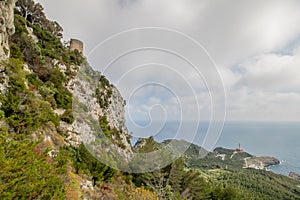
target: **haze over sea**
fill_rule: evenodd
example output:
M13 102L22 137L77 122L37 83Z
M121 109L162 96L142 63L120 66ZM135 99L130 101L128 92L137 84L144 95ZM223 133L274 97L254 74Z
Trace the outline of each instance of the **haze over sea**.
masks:
M269 156L273 156L277 158L281 161L280 165L270 167L269 169L279 174L287 175L292 171L300 174L300 123L294 122L226 122L219 138L215 146L216 147L223 147L233 149L237 147L239 143L245 151L254 155ZM180 124L178 121L169 121L165 123L157 121L152 123L151 126L144 128L142 133L137 133L142 131L130 121L127 124L129 131L133 133L134 136L132 140L133 144L134 144L138 137L148 137L152 135L158 141L175 138L176 133ZM200 146L201 146L209 124L208 122L201 122L197 130L195 139L192 142ZM184 128L187 130L181 130L178 139L185 139L184 135L188 136L191 131L189 128ZM140 125L151 125L144 121L140 121L138 122L134 122ZM189 122L181 122L187 124L195 122L187 121Z

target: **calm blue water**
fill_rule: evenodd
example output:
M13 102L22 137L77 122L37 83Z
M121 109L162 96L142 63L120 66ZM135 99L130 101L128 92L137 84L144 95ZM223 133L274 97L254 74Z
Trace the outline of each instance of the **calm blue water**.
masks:
M244 150L254 155L271 156L278 158L281 162L281 164L269 168L274 172L286 175L291 171L293 171L300 174L300 123L294 122L226 122L219 138L214 147L236 148L239 142ZM194 130L193 127L194 122L183 122L183 129L179 129L181 123L173 121L171 122L164 123L158 122L154 122L148 127L142 129L137 127L132 123L127 123L128 128L134 135L132 142L134 143L138 137L148 137L153 135L157 141L162 141L166 139L171 139L175 138L180 139L185 139L201 146L209 124L205 122L200 123L199 128ZM192 134L188 132L195 132L196 136L194 140L190 139ZM138 122L139 125L143 125L148 124L145 122ZM176 138L175 136L178 129L180 130Z

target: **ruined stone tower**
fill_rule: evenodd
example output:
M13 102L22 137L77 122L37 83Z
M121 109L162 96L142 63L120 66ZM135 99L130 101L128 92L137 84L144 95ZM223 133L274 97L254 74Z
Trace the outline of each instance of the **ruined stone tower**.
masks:
M83 53L83 42L79 40L75 39L71 39L70 44L70 49L71 51L78 50L82 55Z

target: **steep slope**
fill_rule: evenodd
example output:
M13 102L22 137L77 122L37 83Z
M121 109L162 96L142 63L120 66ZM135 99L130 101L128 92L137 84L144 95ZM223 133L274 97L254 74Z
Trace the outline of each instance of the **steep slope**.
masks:
M100 126L103 132L103 136L107 136L109 140L113 143L120 153L128 159L132 158L132 151L129 139L130 139L125 123L125 102L119 92L104 76L97 72L94 71L85 60L79 68L79 74L68 82L67 87L73 95L73 110L76 116L74 123L70 126L65 126L70 132L84 137L85 138L99 137L96 132L91 131L92 127L87 126L87 122L85 120L81 120L83 115L85 117L90 117L98 123L96 125ZM88 136L88 132L92 133L92 135ZM86 130L83 129L85 126Z
M14 24L13 17L14 13L13 11L16 0L8 0L6 1L0 1L0 20L1 18L0 25L0 60L6 59L9 57L10 53L9 40L9 36L13 34L15 30L14 29Z
M237 150L227 149L219 147L212 152L208 152L204 149L194 144L181 140L176 140L174 144L185 146L190 146L182 156L185 166L185 171L195 171L200 174L198 176L202 178L209 183L215 185L220 185L227 188L229 191L234 188L232 192L236 192L237 199L299 199L300 195L299 182L285 176L276 174L265 170L266 166L279 164L279 162L276 158L268 157L254 156L246 152L238 152ZM151 137L147 139L139 139L133 149L138 152L149 152L158 149L171 141L167 140L161 143L157 142Z
M85 59L78 51L71 51L68 45L63 45L60 39L62 29L58 24L47 19L40 4L35 3L29 0L16 2L23 7L17 6L13 15L13 1L4 1L0 2L5 31L0 34L4 44L0 47L8 47L6 54L1 57L0 68L0 156L0 199L116 199L125 198L136 199L140 196L156 200L156 195L146 189L134 187L130 180L126 182L127 176L103 164L95 158L82 142L82 136L90 125L83 122L71 111L78 105L83 105L87 109L85 114L92 116L97 126L102 128L104 133L121 156L130 159L131 155L131 149L128 132L125 126L124 111L124 101L116 88L112 85L98 72L94 72ZM25 16L24 13L32 12L32 9L38 9L37 15ZM15 28L15 33L8 37L9 32ZM78 79L80 72L86 79ZM129 191L123 195L122 190ZM80 104L76 104L79 100L83 100ZM7 22L14 22L14 26Z

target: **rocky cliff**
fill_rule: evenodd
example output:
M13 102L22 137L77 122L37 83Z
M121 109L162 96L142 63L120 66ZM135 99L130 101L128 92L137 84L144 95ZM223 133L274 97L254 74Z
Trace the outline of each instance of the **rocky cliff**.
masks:
M267 167L280 164L280 161L276 158L268 156L251 156L253 157L249 157L245 158L245 168L263 169L266 169Z
M63 123L61 124L61 128L68 131L68 135L67 140L69 144L77 146L82 142L89 143L98 139L104 136L106 136L107 141L111 142L110 147L117 150L120 155L128 160L132 157L132 149L130 143L130 136L125 124L125 102L117 88L111 84L109 82L105 77L98 72L95 72L86 61L81 66L73 67L78 69L78 75L69 80L67 87L73 95L73 109L75 117L74 123L70 125ZM100 122L99 132L104 133L101 137L93 128L92 122L95 126L99 126L99 120ZM62 66L60 68L62 72L65 67ZM91 120L85 120L91 116ZM82 120L83 115L86 119ZM101 127L101 123L104 127ZM111 134L107 134L108 131ZM107 145L106 148L110 148Z
M10 53L9 42L9 36L13 34L15 29L14 28L14 16L13 18L14 13L13 11L16 0L1 0L0 3L0 60L6 59L8 58Z
M10 53L9 40L9 36L13 34L15 30L14 23L14 12L13 12L16 0L14 0L2 1L4 0L0 1L0 61L4 60L8 58L9 58ZM5 92L8 86L8 77L5 72L6 70L4 66L0 64L0 94L6 93ZM0 101L0 108L2 104Z
M130 136L125 125L125 102L120 93L100 72L95 72L81 53L72 50L69 46L62 44L59 37L61 29L52 29L58 27L58 24L45 18L41 5L32 1L19 1L15 10L14 7L15 1L0 1L0 95L0 166L1 170L0 177L1 182L0 191L0 199L21 199L34 198L49 199L46 194L58 199L98 199L113 195L115 197L107 199L118 199L112 188L127 187L126 183L122 182L117 186L112 185L98 186L114 176L119 165L112 165L116 162L107 163L102 158L120 159L122 165L131 160L133 154L130 143ZM36 16L31 16L29 21L21 11L23 9L37 9L41 12ZM27 184L33 187L27 191L20 188ZM27 173L14 173L22 169ZM3 174L10 178L3 178ZM93 145L94 149L88 148Z

